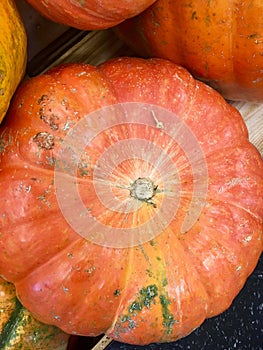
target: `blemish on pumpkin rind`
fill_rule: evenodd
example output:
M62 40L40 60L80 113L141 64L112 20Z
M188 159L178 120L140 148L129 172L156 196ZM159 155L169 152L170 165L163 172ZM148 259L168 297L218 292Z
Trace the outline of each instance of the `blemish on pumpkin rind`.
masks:
M55 137L51 134L47 132L38 132L33 138L33 142L36 143L39 148L47 150L53 149L55 145L54 138Z
M8 133L7 135L8 129L4 129L1 134L0 137L0 153L4 153L6 149L8 146L12 146L13 142L13 138L11 134L12 133Z
M23 107L24 101L23 99L18 105L17 108L19 109Z
M162 295L159 296L160 302L162 309L163 323L162 323L166 330L167 335L172 333L172 326L176 323L178 323L177 319L176 321L173 315L169 310L169 305L171 304L171 300L168 297L168 296L162 294Z
M153 273L150 269L146 269L146 272L149 277L153 277Z
M197 17L197 12L195 11L193 11L191 15L191 19L194 20L195 19L196 21Z
M120 323L128 323L128 328L131 329L135 327L135 322L132 318L136 316L139 313L145 308L150 309L151 305L156 303L158 299L161 306L163 322L162 323L165 329L167 334L171 334L173 325L178 322L174 317L174 315L170 312L169 307L172 303L168 296L168 294L166 293L159 294L158 287L154 284L153 284L141 289L138 294L138 297L132 302L128 308L127 313L120 316ZM163 281L163 285L166 285L167 281Z
M68 293L69 292L69 288L68 288L62 284L62 288L65 293Z
M44 121L45 123L49 125L52 130L57 131L59 128L59 117L52 113L48 118L44 113L44 108L40 108L39 113L40 115L40 119Z
M50 208L51 206L51 204L49 200L47 200L47 196L50 192L50 190L48 189L46 190L45 191L45 192L36 198L39 200L43 203L48 207Z
M48 97L48 95L43 95L38 99L37 103L40 104L42 104L44 100L46 100Z
M84 0L79 0L79 4L83 7L85 8L86 4L86 1Z
M61 319L61 317L59 315L55 314L53 310L51 311L51 315L55 320L60 321Z
M66 106L68 102L67 97L64 97L61 102L62 106Z
M247 39L253 39L260 36L259 35L258 33L253 33L249 35L248 34Z
M130 323L131 317L136 316L138 312L140 312L145 308L149 309L151 305L156 303L155 299L158 295L158 287L154 284L150 285L147 285L149 286L143 288L139 291L138 296L130 305L128 308L127 313L121 316L120 315L120 319L121 323L129 321Z
M119 296L121 293L120 289L116 289L113 294L115 295L113 296Z

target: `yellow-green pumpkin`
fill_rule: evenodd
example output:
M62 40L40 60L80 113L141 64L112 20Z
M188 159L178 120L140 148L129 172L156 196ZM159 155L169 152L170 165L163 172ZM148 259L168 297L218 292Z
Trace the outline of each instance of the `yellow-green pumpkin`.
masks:
M33 318L30 312L22 306L16 297L14 285L5 281L5 280L0 277L0 350L65 350L67 347L69 336L55 327L43 324Z

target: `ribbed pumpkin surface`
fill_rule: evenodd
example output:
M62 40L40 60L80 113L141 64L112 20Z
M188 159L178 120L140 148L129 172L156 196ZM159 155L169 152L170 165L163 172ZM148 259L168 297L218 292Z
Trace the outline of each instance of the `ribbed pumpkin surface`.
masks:
M2 198L0 205L0 273L15 284L21 302L43 321L57 326L70 333L91 336L105 333L118 341L142 345L157 342L170 342L188 334L206 319L222 312L230 305L255 267L262 250L263 184L263 164L260 154L249 141L246 126L240 114L215 91L194 79L186 70L166 60L154 59L118 58L96 67L84 64L73 64L61 66L25 82L17 91L7 117L0 129L0 157L2 170L0 174L0 190Z
M191 1L185 0L158 0L141 14L126 21L118 27L118 33L138 54L148 57L160 57L172 60L175 64L180 64L187 68L195 77L207 82L223 94L228 100L239 100L263 102L263 0L239 0L235 1L225 0L212 0L208 1L200 0Z

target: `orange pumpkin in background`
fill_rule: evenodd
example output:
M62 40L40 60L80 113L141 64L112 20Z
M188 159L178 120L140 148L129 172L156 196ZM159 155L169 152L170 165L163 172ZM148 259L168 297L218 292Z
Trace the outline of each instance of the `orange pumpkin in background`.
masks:
M82 0L78 1L70 0L55 0L51 1L39 0L25 0L43 16L57 23L84 30L105 29L116 25L126 19L138 14L154 3L155 0L132 0L134 1L126 0Z
M263 161L257 149L249 142L247 129L239 112L225 101L216 91L195 79L183 68L163 59L120 58L111 60L96 67L85 64L70 64L57 67L24 83L16 93L7 117L0 129L0 188L1 192L0 215L0 274L15 284L19 299L40 321L57 326L68 333L92 336L105 333L117 341L141 345L156 342L170 342L185 336L208 319L226 310L242 288L255 267L262 250L263 189Z
M208 83L220 92L226 98L230 100L238 100L263 102L263 2L259 0L218 1L214 0L209 1L197 0L190 2L186 0L158 0L153 5L137 16L124 22L117 27L116 32L138 55L146 57L160 57L168 59L187 68L195 77Z

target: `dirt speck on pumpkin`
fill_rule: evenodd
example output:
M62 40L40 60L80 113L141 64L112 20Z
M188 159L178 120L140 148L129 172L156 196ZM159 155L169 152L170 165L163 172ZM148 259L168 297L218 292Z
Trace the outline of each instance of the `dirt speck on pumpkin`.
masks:
M40 119L44 121L45 123L49 125L52 130L57 131L59 128L59 117L54 114L51 114L48 118L43 112L43 108L41 108L39 112L40 114Z
M49 150L54 148L55 144L54 140L54 136L51 134L47 132L38 132L33 138L33 142L35 142L39 148L46 150Z
M40 104L45 105L45 103L43 104L44 101L48 99L48 96L47 95L43 95L38 99L37 103Z

